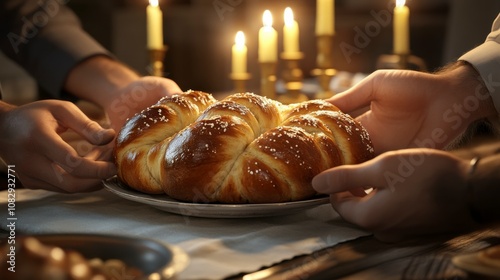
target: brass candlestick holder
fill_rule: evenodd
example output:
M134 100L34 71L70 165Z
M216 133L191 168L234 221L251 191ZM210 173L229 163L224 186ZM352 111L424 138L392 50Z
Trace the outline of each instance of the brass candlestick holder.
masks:
M333 67L333 35L319 35L316 37L317 41L317 57L316 62L318 67L312 71L312 75L317 77L319 83L320 89L314 97L318 99L323 99L328 98L334 95L334 92L330 88L330 83L331 79L335 76L337 71Z
M261 95L273 99L277 98L276 97L276 71L277 63L275 62L260 62L261 79L260 83L261 89Z
M249 79L250 81L251 76L250 73L231 73L230 76L230 78L233 82L234 91L238 93L243 93L247 91L246 84Z
M148 49L149 59L150 62L148 66L148 71L150 75L154 76L163 77L164 75L164 65L163 63L167 49L166 45L162 48L156 49Z
M420 71L427 71L427 67L425 61L419 57L413 55L409 54L397 54L383 55L379 56L378 60L376 65L377 69L404 69Z
M301 52L296 52L292 53L282 53L281 58L285 63L285 68L283 71L282 75L285 85L286 93L278 96L279 101L285 104L289 104L301 102L305 101L309 99L307 95L302 92L303 84L303 74L301 68L300 70L299 62L304 58L304 54Z

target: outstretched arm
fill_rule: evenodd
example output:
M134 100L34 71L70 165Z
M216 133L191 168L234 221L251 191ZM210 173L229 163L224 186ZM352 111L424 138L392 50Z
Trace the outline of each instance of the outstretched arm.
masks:
M88 100L102 107L110 119L112 128L118 130L128 118L167 95L180 92L179 87L171 80L153 77L139 77L135 72L111 57L107 51L82 30L76 16L64 5L57 1L45 1L5 0L0 3L0 48L8 55L20 64L48 91L55 97L60 97L65 93L69 93L79 98ZM100 181L115 174L115 168L111 156L111 142L115 134L110 130L106 130L88 118L72 103L53 100L47 100L16 107L0 101L0 156L6 163L16 165L16 171L20 180L25 187L71 192L89 191L101 186ZM62 139L60 134L67 130L74 130L90 147L82 154ZM46 19L43 23L35 24L36 16Z
M176 83L170 79L155 77L140 77L126 66L121 63L106 56L94 56L83 61L71 70L65 83L65 90L82 99L88 100L101 106L106 112L111 123L111 127L117 131L122 127L126 120L147 107L154 104L162 97L183 92Z
M389 70L380 70L375 72L356 86L329 99L334 104L347 113L369 106L369 110L364 113L357 118L366 128L370 134L377 155L390 150L418 147L435 148L442 149L461 135L472 122L484 118L493 116L497 113L487 89L477 73L469 64L460 62L438 74L432 74L413 71Z

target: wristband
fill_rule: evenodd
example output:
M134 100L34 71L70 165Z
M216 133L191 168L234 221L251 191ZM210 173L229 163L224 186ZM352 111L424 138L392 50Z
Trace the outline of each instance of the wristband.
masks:
M471 160L469 164L470 167L469 168L468 177L471 177L474 173L480 160L480 157L475 157L472 159Z
M473 176L481 158L479 157L474 157L469 163L469 170L467 174L467 187L466 191L469 211L473 220L477 222L478 223L483 223L483 220L481 216L480 211L476 208L474 204L475 198L475 190L473 184L471 183L471 179Z

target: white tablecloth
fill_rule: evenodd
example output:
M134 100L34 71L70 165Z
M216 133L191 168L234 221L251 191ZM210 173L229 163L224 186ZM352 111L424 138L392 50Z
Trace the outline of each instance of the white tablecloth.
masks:
M244 272L251 272L259 269L299 255L311 253L317 250L345 241L354 239L369 234L342 221L330 206L326 204L300 213L282 216L261 218L225 219L196 218L167 213L139 203L128 201L104 190L88 194L58 194L40 190L16 190L16 232L25 234L48 233L85 233L118 234L151 238L178 246L189 255L190 263L179 279L220 279ZM0 192L0 216L2 227L6 231L8 220L7 191Z

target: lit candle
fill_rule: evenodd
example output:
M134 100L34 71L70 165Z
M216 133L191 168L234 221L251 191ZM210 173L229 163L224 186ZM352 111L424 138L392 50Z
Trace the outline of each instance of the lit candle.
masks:
M239 73L246 73L247 71L247 48L245 44L245 37L243 32L242 31L238 31L235 37L235 43L232 47L232 73L238 74Z
M266 10L263 15L263 27L259 31L259 62L276 62L277 60L278 43L277 40L278 37L277 32L272 26L273 21L271 12L268 10Z
M284 19L285 23L283 31L284 37L284 53L290 53L299 52L299 27L297 21L294 20L294 16L293 12L291 8L287 7L284 13Z
M393 36L393 46L395 54L409 54L409 17L410 13L409 9L405 4L405 0L396 0L396 5L394 9Z
M317 0L316 15L316 25L315 31L316 35L333 35L335 32L335 22L334 18L335 12L335 7L334 0Z
M147 43L148 49L160 49L164 47L163 40L163 30L162 15L162 11L160 10L158 0L149 0L149 4L147 7Z

